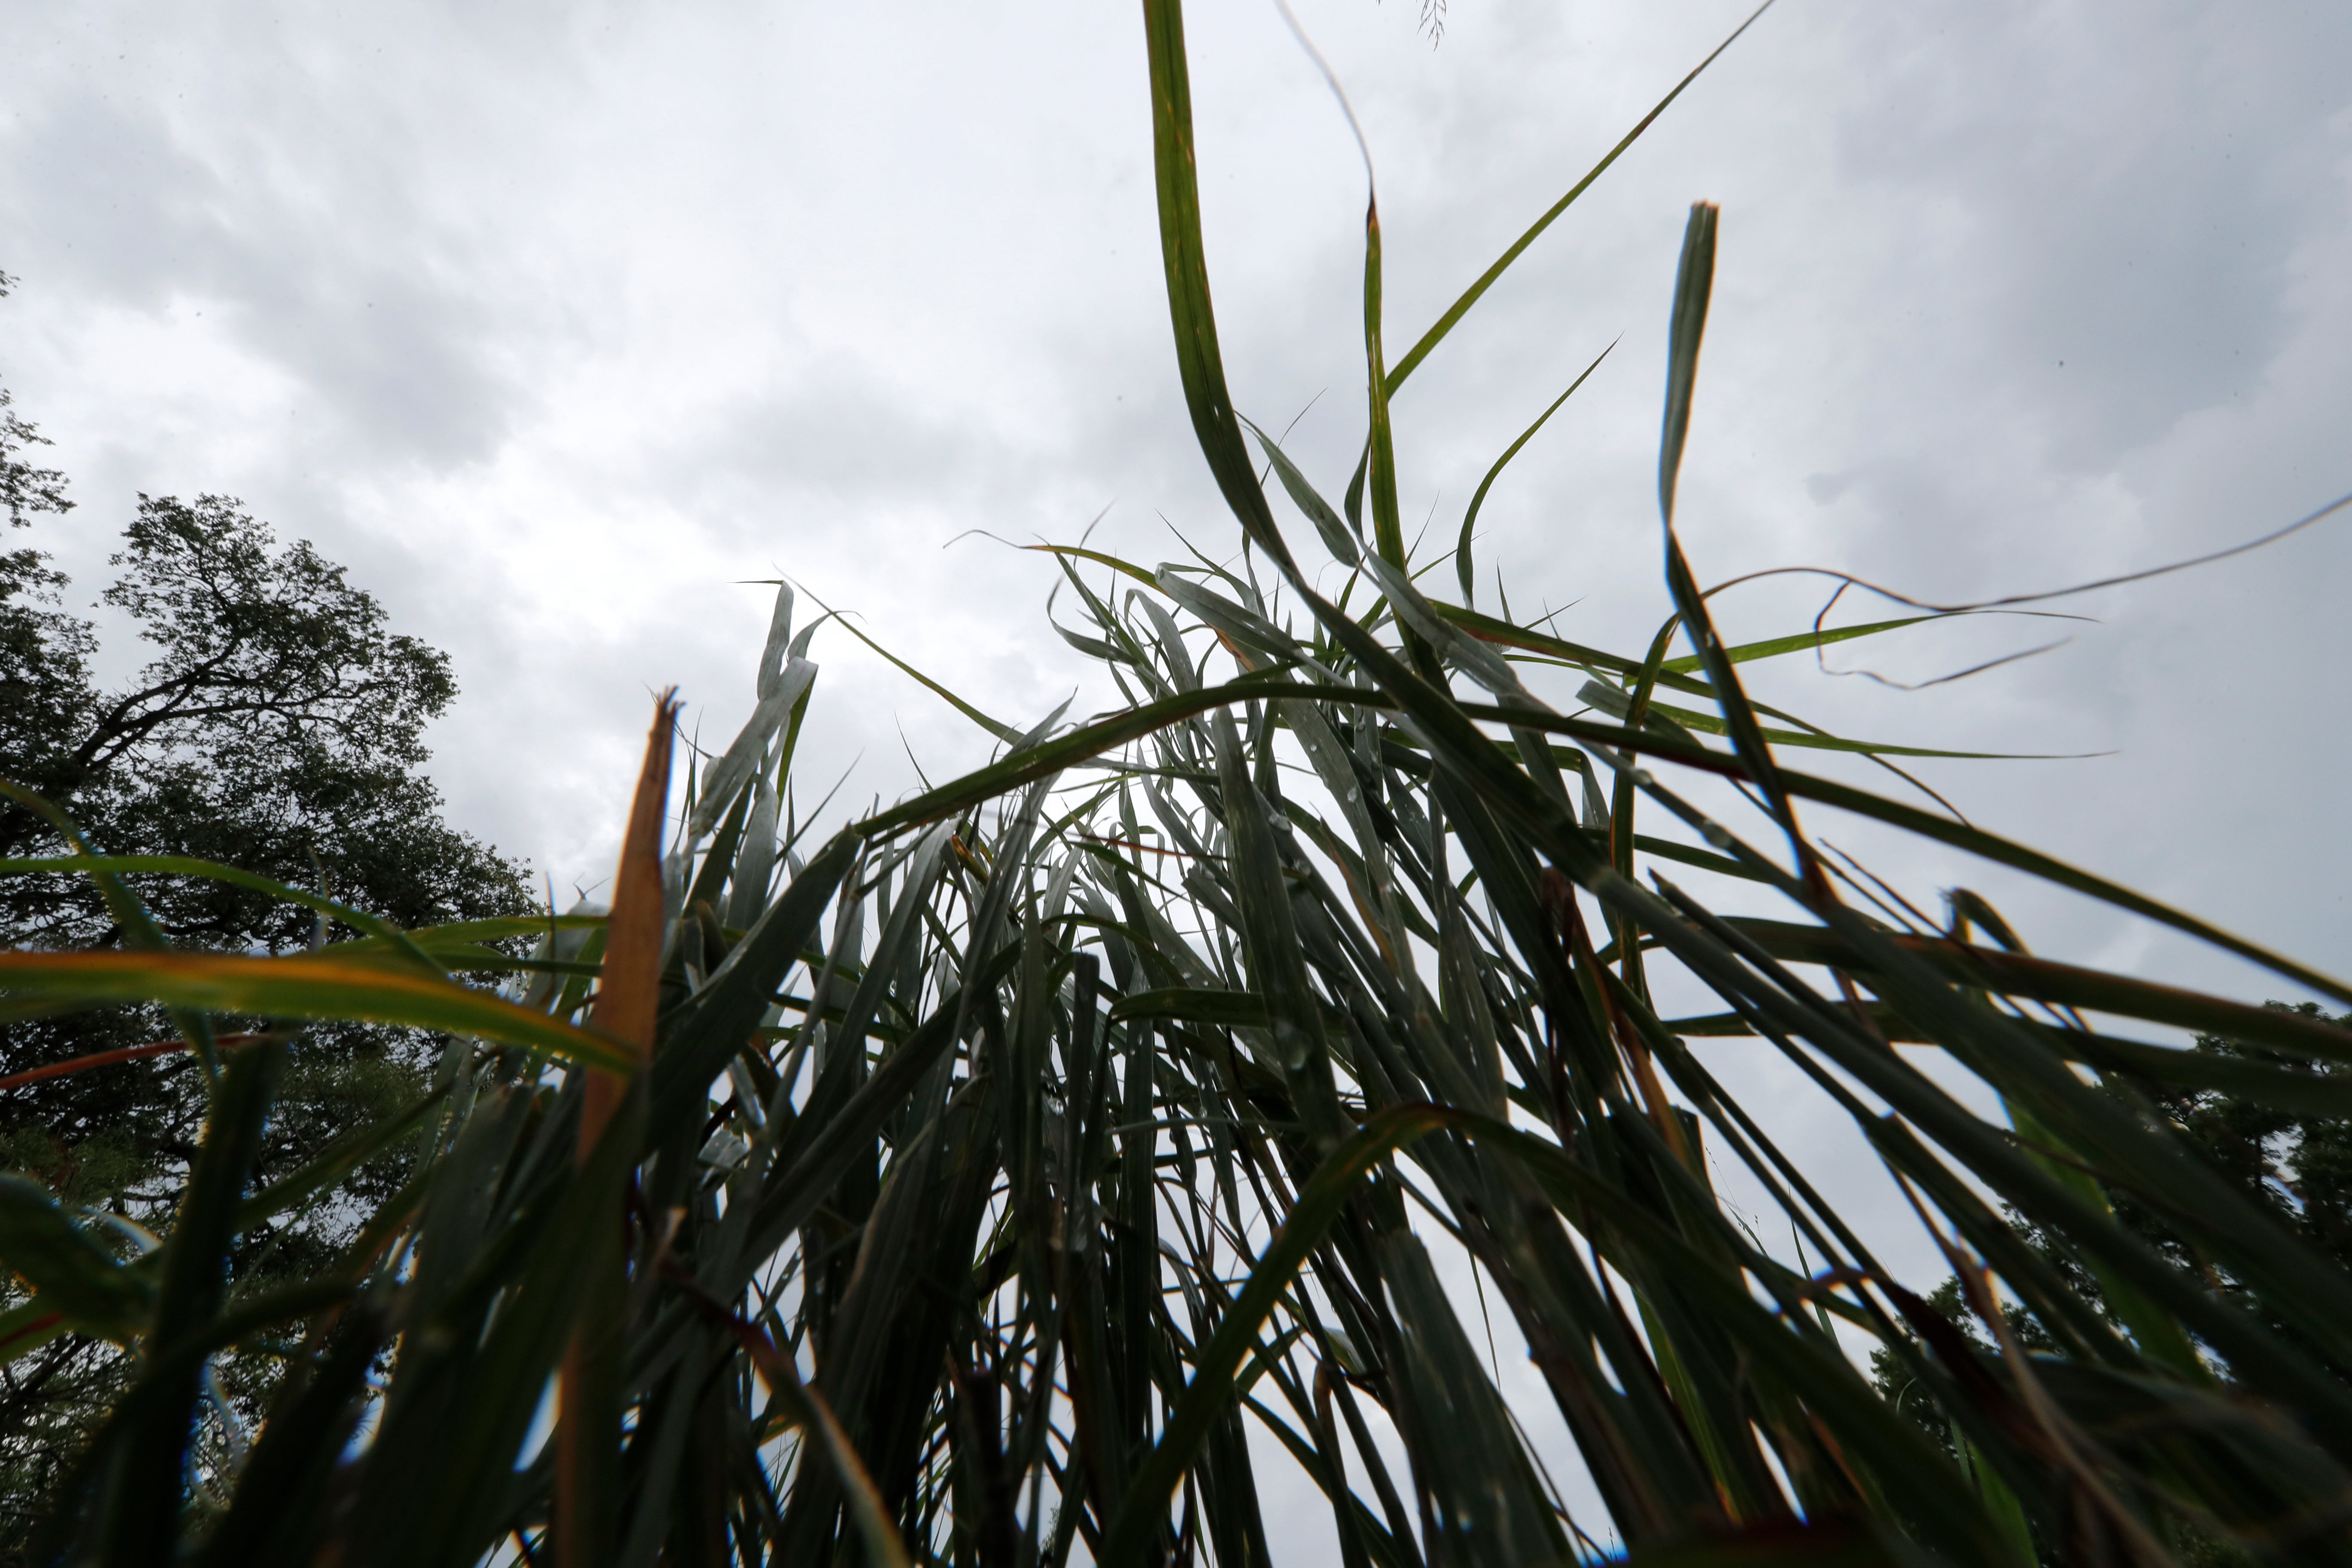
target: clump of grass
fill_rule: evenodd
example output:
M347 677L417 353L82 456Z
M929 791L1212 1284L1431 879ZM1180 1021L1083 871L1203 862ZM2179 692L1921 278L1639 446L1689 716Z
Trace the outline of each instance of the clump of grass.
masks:
M1644 653L1615 655L1426 597L1402 545L1387 399L1496 275L1493 271L1391 369L1381 347L1378 210L1368 213L1366 455L1337 507L1234 410L1222 372L1199 221L1179 6L1146 4L1171 318L1196 435L1251 549L1239 563L1146 566L1080 546L1049 546L1085 623L1066 636L1129 700L1115 714L1013 731L994 763L806 845L782 810L816 671L782 591L751 722L726 753L691 761L673 811L668 709L657 713L612 910L403 931L289 888L350 933L315 956L271 960L167 952L0 954L8 1011L164 1003L224 1061L203 1151L162 1247L126 1262L37 1183L0 1179L0 1253L29 1289L0 1321L0 1357L72 1331L136 1347L136 1381L78 1458L35 1561L118 1563L959 1563L1269 1562L1253 1424L1321 1491L1344 1564L1484 1568L1594 1559L1612 1539L1643 1562L2164 1563L2184 1540L2294 1563L2345 1560L2352 1444L2352 1285L2151 1115L2132 1083L2206 1083L2307 1111L2339 1092L2294 1063L2345 1057L2343 1032L2316 1020L2037 957L1973 894L1934 922L1824 859L1806 819L1823 806L1866 816L2168 924L2343 1002L2343 984L1955 818L1790 768L1791 749L1881 749L1792 724L1746 698L1738 668L1821 639L1726 645L1674 531L1674 500L1712 282L1715 210L1694 208L1675 291L1661 468L1662 551L1673 616ZM1905 1286L1686 1042L1746 1034L1847 1113L1941 1242L1979 1338ZM247 1191L254 1143L305 1019L347 1016L444 1030L454 1040L426 1096L361 1127L299 1174ZM320 1278L228 1298L221 1259L241 1227L328 1196L357 1165L405 1141L415 1172ZM1568 1509L1445 1290L1427 1237L1467 1254L1579 1450L1602 1511ZM240 1345L283 1359L274 1405L248 1447L201 1442L209 1359ZM2241 1038L2269 1054L2226 1061L2094 1032L2078 1009ZM1736 1163L1778 1207L1802 1256L1777 1257L1715 1192L1711 1171ZM1261 485L1261 463L1349 576L1336 601L1319 595ZM1852 1352L1874 1343L1949 1425L1944 1444L1879 1396ZM1931 1045L2000 1097L2006 1125L1973 1112L1895 1044ZM1527 688L1519 659L1581 672L1592 716L1564 716ZM2164 1211L2178 1257L2116 1223L2115 1192ZM1667 973L1719 999L1713 1015L1662 1018ZM75 861L141 925L123 863ZM1738 819L1703 812L1692 779L1735 782ZM204 1018L263 1020L231 1048ZM1789 919L1716 912L1771 894ZM2043 1247L2098 1283L2102 1311Z

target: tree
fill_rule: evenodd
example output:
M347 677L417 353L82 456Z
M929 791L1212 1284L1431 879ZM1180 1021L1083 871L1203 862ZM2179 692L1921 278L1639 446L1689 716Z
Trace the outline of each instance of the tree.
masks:
M423 730L457 690L444 653L388 628L383 607L305 541L282 545L232 498L140 498L102 599L137 626L154 656L119 689L94 674L100 628L63 605L68 579L36 547L0 552L0 774L64 809L100 854L194 856L304 886L407 926L520 912L532 906L522 867L443 821L440 795L424 774ZM0 1166L36 1173L68 1200L152 1231L163 1225L202 1130L205 1096L196 1062L167 1054L0 1090ZM426 1036L343 1024L307 1031L271 1124L260 1179L297 1166L339 1131L376 1118L419 1092L439 1044ZM121 1372L112 1346L71 1336L0 1368L0 1539L13 1539L75 1436L87 1435ZM309 911L203 878L128 878L173 945L223 951L281 952L308 943L316 924ZM0 875L0 935L10 946L119 947L125 936L88 878L50 874ZM236 1266L246 1278L300 1275L404 1178L405 1155L363 1166L336 1196L296 1220L244 1237ZM122 1009L12 1023L0 1047L0 1075L174 1037L155 1009ZM15 529L71 509L63 476L21 457L45 441L0 393L0 502ZM60 833L34 809L0 803L0 854L17 858L68 853ZM225 1366L231 1396L249 1404L270 1376L267 1363Z
M26 526L28 513L47 512L64 513L73 504L64 497L65 478L58 470L37 468L16 458L17 451L50 444L11 411L12 395L0 385L0 506L5 506L12 527ZM7 298L16 279L0 271L0 298Z

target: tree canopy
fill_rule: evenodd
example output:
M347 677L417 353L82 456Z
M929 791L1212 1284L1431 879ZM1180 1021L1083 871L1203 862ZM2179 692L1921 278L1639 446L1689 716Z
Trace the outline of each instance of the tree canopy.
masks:
M444 821L441 795L425 773L425 728L457 693L446 656L391 628L383 606L306 541L282 543L232 497L139 497L100 601L138 631L151 657L119 686L100 678L100 625L67 605L69 579L35 545L0 552L0 776L61 808L91 850L107 855L195 857L303 887L405 925L522 912L531 902L522 867ZM66 1198L152 1229L164 1224L200 1137L206 1104L199 1065L185 1054L166 1054L11 1086L0 1094L0 1165L37 1173ZM266 1133L265 1166L290 1170L339 1133L415 1095L438 1046L421 1034L346 1023L315 1029ZM85 1432L120 1370L111 1347L74 1335L5 1370L0 1406L0 1514L30 1506L72 1432ZM282 952L311 942L317 917L264 894L203 877L131 878L170 944L215 952ZM107 950L127 939L90 878L20 872L0 877L0 942L10 947ZM0 1076L174 1037L161 1009L137 1007L13 1022L0 1048ZM362 1204L396 1186L407 1156L391 1155L362 1170L337 1201L245 1238L237 1268L295 1275L340 1239ZM72 510L65 476L31 459L47 442L0 389L0 504L16 530ZM0 801L0 854L18 861L73 853L65 835L31 805Z

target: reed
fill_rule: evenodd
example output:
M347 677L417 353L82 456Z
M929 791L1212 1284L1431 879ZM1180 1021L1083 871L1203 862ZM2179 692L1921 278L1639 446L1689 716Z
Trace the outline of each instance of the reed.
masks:
M2339 1116L2352 1037L2324 1021L2033 955L1974 894L1931 920L1823 857L1809 829L1824 810L1865 816L2207 941L2341 1004L2343 983L1955 817L1792 768L1807 748L1891 755L1751 702L1739 667L1820 645L1819 634L1726 645L1673 523L1712 279L1715 211L1694 207L1677 276L1660 469L1661 560L1673 613L1647 649L1612 654L1427 596L1400 529L1389 398L1590 174L1391 366L1384 358L1378 208L1367 210L1365 458L1336 505L1234 409L1222 368L1200 226L1180 5L1145 0L1170 316L1195 435L1249 547L1232 562L1144 565L1078 545L1047 546L1079 616L1061 635L1125 694L1117 712L1013 729L993 763L810 843L785 805L816 670L781 589L751 721L725 753L688 758L673 810L667 709L657 719L613 909L404 931L336 908L340 939L314 956L0 953L4 1016L135 1002L250 1025L220 1076L204 1150L163 1247L125 1262L35 1183L0 1177L0 1253L27 1288L0 1321L0 1358L74 1331L131 1346L139 1375L83 1454L35 1559L114 1564L967 1564L1270 1563L1261 1456L1276 1452L1323 1497L1347 1568L1521 1568L1629 1552L1637 1563L2352 1562L2352 1284L2151 1113L2151 1088L2228 1078L2250 1101ZM1942 1244L1990 1352L1883 1265L1855 1225L1709 1072L1691 1038L1742 1035L1846 1114ZM412 1023L454 1039L428 1096L258 1192L245 1173L278 1068L321 1017ZM334 1194L341 1176L400 1139L423 1144L414 1180L369 1218L333 1273L255 1297L222 1287L232 1237ZM1440 1263L1459 1257L1525 1345L1601 1503L1570 1508L1444 1286ZM202 1443L207 1358L258 1344L286 1371L248 1452ZM2084 1013L2242 1039L2271 1054L2230 1064L2093 1028ZM1949 1425L1945 1445L1882 1397L1858 1362L1877 1346ZM1717 1195L1710 1172L1737 1165L1773 1201L1783 1257ZM2116 1221L2116 1192L2163 1211L2190 1258L2167 1257ZM85 856L14 873L94 875L128 908L137 867ZM1661 1016L1667 974L1719 999L1706 1016ZM1997 1094L2006 1118L1988 1121L1944 1087L1956 1068ZM1586 681L1571 715L1528 689L1535 670ZM1933 615L1829 635L1888 637Z

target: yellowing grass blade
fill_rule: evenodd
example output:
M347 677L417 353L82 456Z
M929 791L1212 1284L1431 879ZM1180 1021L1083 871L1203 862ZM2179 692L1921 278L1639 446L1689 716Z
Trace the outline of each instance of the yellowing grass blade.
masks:
M154 1003L176 1009L271 1017L362 1021L432 1029L542 1051L624 1074L633 1067L632 1054L603 1033L575 1027L495 995L431 975L372 964L305 957L280 958L183 952L0 952L0 1019L39 1016L112 1004Z

